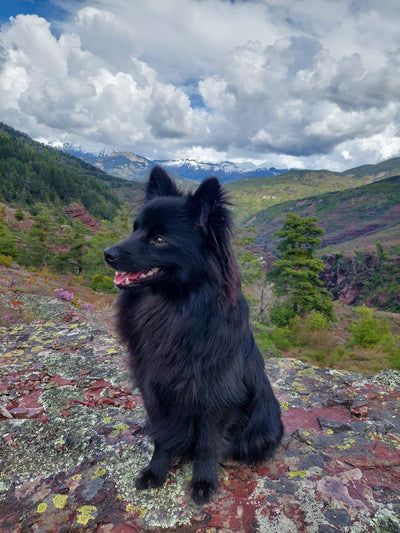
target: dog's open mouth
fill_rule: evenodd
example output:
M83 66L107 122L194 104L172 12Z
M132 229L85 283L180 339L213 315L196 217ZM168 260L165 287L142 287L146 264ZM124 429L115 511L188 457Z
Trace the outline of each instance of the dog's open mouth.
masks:
M156 275L160 273L161 269L157 267L155 267L149 270L136 272L116 272L114 280L115 285L120 288L128 287L138 282L146 280L156 276Z

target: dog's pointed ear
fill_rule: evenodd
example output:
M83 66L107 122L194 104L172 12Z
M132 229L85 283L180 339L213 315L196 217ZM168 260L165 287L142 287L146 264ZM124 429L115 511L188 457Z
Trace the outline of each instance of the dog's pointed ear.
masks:
M211 177L202 182L191 199L195 211L198 224L206 231L211 213L216 213L217 209L225 203L224 195L220 184L217 178Z
M180 196L181 194L178 190L175 184L168 175L166 171L159 166L155 166L152 170L148 181L146 185L146 199L147 201L160 196Z

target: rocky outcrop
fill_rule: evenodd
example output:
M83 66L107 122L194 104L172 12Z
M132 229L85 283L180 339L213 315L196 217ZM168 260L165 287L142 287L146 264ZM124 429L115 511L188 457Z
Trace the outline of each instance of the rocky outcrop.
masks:
M145 413L140 395L131 386L122 349L108 328L96 317L49 298L45 302L42 320L1 329L0 368L0 532L67 532L82 531L112 533L148 531L217 532L285 532L330 533L337 532L400 532L400 373L387 371L372 377L313 367L293 359L268 359L266 366L283 411L285 438L276 456L267 463L251 466L229 461L221 465L219 489L211 503L199 508L190 499L191 463L176 460L163 488L140 492L134 488L134 479L151 455L152 446L145 432Z
M322 259L325 264L325 268L320 277L327 289L332 293L334 298L350 305L359 305L363 303L384 310L396 312L400 311L400 282L398 273L400 269L400 259L397 255L389 257L383 252L379 253L379 247L378 250L359 252L333 253L324 255Z
M74 219L79 220L80 222L94 231L99 231L100 227L99 223L86 211L84 207L81 206L75 202L73 202L64 208L64 212L69 216Z

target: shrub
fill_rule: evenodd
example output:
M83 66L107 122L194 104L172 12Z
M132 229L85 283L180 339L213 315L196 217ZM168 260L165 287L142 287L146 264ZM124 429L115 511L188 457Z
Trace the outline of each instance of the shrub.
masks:
M7 267L10 267L13 261L13 257L8 255L2 254L0 252L0 265Z
M331 355L330 354L329 360L329 364L333 369L338 364L344 359L350 355L344 347L337 347Z
M328 329L327 328L328 326L328 322L326 316L324 316L321 312L317 311L312 311L306 318L306 327L308 327L311 331Z
M390 362L393 369L400 370L400 335L390 335L385 338L382 343L382 348L387 354L386 359Z
M295 317L295 313L293 309L290 305L286 304L280 304L279 302L273 306L270 311L269 317L272 324L278 327L284 327L288 325Z
M328 327L328 321L322 313L314 311L302 318L300 316L296 316L292 321L288 331L289 338L293 345L307 348L325 355L331 352L334 343Z
M311 357L319 363L323 363L324 364L326 363L327 355L325 352L322 352L316 351L311 354Z
M20 221L24 220L25 216L25 214L23 210L19 207L16 211L15 214L15 218L19 221Z
M264 325L258 322L254 322L252 325L253 334L257 345L263 355L269 357L279 357L281 356L280 352L275 345L272 338L271 329Z
M391 334L389 326L384 320L374 317L372 310L364 306L358 309L358 313L362 315L360 323L351 325L351 329L353 336L352 342L355 345L366 347L373 346L384 340L389 338Z
M91 288L94 290L98 291L107 292L111 292L115 290L115 287L113 279L109 276L104 275L100 274L95 274L92 278Z
M9 228L5 225L0 218L0 254L13 257L14 258L18 255L18 250L12 233Z
M272 331L271 336L272 342L281 350L288 350L291 346L291 342L289 336L289 332L288 328L283 328L277 327Z

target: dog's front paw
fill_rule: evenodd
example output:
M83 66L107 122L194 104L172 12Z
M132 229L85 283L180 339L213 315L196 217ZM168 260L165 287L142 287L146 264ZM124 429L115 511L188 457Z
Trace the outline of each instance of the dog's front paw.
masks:
M192 491L191 496L195 503L199 505L202 505L210 501L217 488L215 483L211 483L207 481L197 481L192 483Z
M135 485L136 489L140 490L144 490L152 488L158 488L164 484L166 478L153 471L150 466L142 471L139 477L135 481Z

